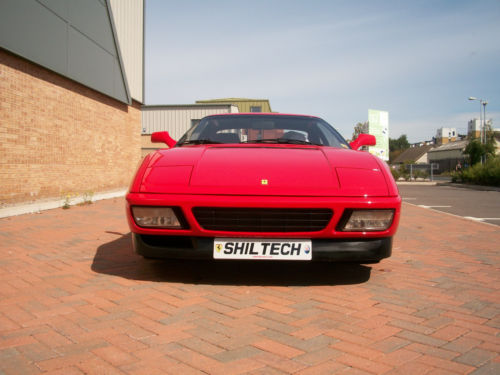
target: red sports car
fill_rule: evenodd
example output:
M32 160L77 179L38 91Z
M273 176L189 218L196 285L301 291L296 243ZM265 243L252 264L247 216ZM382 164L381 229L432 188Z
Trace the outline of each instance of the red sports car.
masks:
M176 142L165 132L152 133L152 142L165 142L170 147L156 151L145 158L138 170L127 195L127 217L133 237L133 245L136 252L146 257L175 258L281 260L331 260L373 263L391 255L392 243L399 221L401 201L396 185L388 167L383 161L366 152L356 150L363 145L375 145L375 137L363 134L350 144L328 123L317 117L298 115L246 113L207 116L190 129Z

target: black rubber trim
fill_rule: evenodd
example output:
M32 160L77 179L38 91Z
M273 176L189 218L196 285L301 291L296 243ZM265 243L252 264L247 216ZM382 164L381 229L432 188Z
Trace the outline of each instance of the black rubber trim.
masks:
M368 239L312 239L312 261L350 261L362 263L372 263L391 256L392 250L392 237ZM133 233L132 239L135 252L143 256L151 258L196 259L213 259L213 244L214 238L210 237L168 236L142 235Z

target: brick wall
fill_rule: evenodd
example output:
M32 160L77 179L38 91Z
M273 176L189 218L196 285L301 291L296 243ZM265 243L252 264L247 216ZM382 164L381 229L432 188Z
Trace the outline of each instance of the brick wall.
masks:
M141 114L138 102L129 106L0 49L0 206L12 203L30 202L43 198L61 198L67 194L81 194L85 192L97 192L127 187L141 157Z
M160 143L152 143L151 140L151 136L150 134L144 135L145 134L141 135L141 139L142 157L144 157L155 150L162 148L167 148L166 144Z

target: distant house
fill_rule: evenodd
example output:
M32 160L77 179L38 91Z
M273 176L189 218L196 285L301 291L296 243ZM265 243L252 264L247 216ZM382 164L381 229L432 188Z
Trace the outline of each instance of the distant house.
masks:
M423 141L415 143L410 144L410 147L418 147L430 145L434 145L435 144L434 140L425 140L427 141Z
M269 100L267 99L259 99L237 98L221 98L223 99L199 100L195 102L198 104L231 104L237 106L240 113L259 112L263 112L268 113L272 112Z
M468 122L468 131L467 135L469 139L476 138L481 138L481 130L482 128L480 120L476 118L472 119ZM492 119L488 119L490 120L487 120L485 126L486 124L485 130L488 131L493 130L495 133L499 131L498 129L493 129L493 123Z
M433 149L434 145L425 145L427 146L415 147L410 147L404 151L394 159L391 163L393 165L400 165L406 163L404 162L409 162L417 164L428 164L428 152Z
M436 135L436 143L439 144L446 144L451 142L455 142L457 139L458 134L455 128L449 128L443 127L439 129L438 128Z
M434 163L438 165L436 172L441 173L447 171L455 170L458 163L465 164L465 160L464 151L468 143L468 140L460 140L462 141L451 142L441 145L433 149L428 152L428 163Z
M471 138L480 138L481 134L481 124L479 119L475 118L473 119L471 119L468 123L468 137Z

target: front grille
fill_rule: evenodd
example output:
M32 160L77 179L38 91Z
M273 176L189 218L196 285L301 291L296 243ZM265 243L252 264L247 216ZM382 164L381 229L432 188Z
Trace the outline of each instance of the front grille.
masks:
M233 208L211 207L195 207L192 211L196 219L202 228L207 230L237 232L311 232L323 230L328 224L333 214L332 210L328 209L311 209L307 208L303 209L259 208Z

